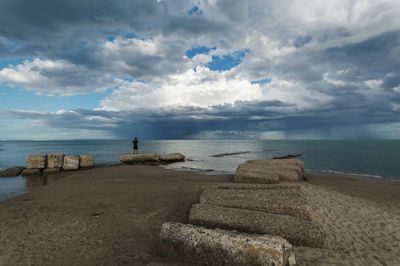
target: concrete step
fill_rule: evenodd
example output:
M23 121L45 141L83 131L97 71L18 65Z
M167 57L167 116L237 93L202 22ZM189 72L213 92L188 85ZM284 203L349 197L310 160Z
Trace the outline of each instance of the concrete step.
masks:
M293 261L292 247L290 243L281 237L266 235L251 235L222 230L212 230L201 227L191 225L176 223L163 223L161 230L161 238L164 255L169 258L182 260L190 263L194 263L202 265L229 265L233 266L240 265L288 265L289 261Z
M307 205L306 197L302 194L300 190L292 189L215 189L207 189L200 195L200 203L225 207L244 209L292 216L307 220L311 220L311 210Z
M324 247L324 235L319 227L312 222L296 218L291 216L234 208L230 208L204 204L194 204L190 212L189 224L203 226L207 228L219 228L229 230L236 230L240 232L262 234L269 234L283 237L293 244L299 246L317 247L319 248Z

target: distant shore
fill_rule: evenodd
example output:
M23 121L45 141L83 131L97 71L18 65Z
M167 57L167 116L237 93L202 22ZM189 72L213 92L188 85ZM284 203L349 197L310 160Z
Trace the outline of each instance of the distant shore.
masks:
M157 166L129 165L97 167L93 169L67 173L65 177L48 185L30 190L25 194L0 202L0 265L33 264L45 265L88 264L120 264L147 265L152 262L165 263L176 263L164 259L160 251L159 235L161 224L166 221L172 221L186 223L191 205L198 202L199 193L206 188L232 182L232 175L206 175L190 171L167 170ZM301 247L295 247L295 253L298 264L319 265L340 263L381 264L393 265L400 263L400 182L393 180L315 172L306 172L307 182L301 182L310 197L310 203L316 217L327 234L328 249L323 250Z

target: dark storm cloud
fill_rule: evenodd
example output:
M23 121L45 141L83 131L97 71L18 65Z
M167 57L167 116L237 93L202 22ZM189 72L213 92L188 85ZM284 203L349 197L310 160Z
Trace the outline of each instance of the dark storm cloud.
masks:
M351 106L343 106L343 108L327 107L300 112L296 111L293 106L277 101L264 101L262 102L238 102L234 105L226 104L209 108L191 107L169 108L140 108L133 111L124 111L115 112L99 110L76 109L72 111L55 113L45 113L25 111L10 111L5 115L15 118L31 120L41 120L51 127L67 129L73 131L82 129L108 131L111 135L121 138L128 138L134 135L139 135L143 138L152 139L187 138L206 131L231 131L240 134L247 132L285 131L288 135L292 132L315 132L327 134L334 128L351 128L348 137L352 134L351 130L357 129L357 126L375 124L400 123L400 117L396 114L386 105L371 107L361 103ZM373 137L367 132L361 133L357 132L356 136Z
M151 0L140 0L136 1L124 0L87 0L75 1L61 0L57 1L47 0L30 1L22 0L2 0L0 4L0 36L19 43L25 50L29 49L33 53L62 57L69 54L73 58L79 58L76 54L70 53L78 47L78 54L85 50L84 45L96 40L101 36L118 35L131 31L138 33L140 37L148 38L158 34L179 32L185 34L198 34L221 30L224 26L201 17L191 16L181 12L176 13L175 7L180 7L163 1ZM181 3L181 7L186 5Z

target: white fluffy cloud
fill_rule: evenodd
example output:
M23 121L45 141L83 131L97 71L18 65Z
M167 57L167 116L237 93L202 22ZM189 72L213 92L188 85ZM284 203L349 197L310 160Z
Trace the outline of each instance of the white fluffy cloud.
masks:
M113 85L111 77L107 73L101 74L92 72L87 68L83 66L79 66L63 60L44 60L37 58L31 61L25 61L17 65L4 68L0 70L0 82L7 85L15 87L19 87L36 92L37 94L52 95L70 95L82 93L103 91Z
M125 82L108 97L102 101L101 105L104 110L127 110L149 106L156 107L169 106L173 107L186 106L205 107L227 103L233 104L236 101L250 101L264 98L263 91L259 85L250 83L247 79L240 77L230 77L230 72L221 72L211 71L205 67L198 67L195 69L191 69L181 74L169 75L163 82L155 83Z

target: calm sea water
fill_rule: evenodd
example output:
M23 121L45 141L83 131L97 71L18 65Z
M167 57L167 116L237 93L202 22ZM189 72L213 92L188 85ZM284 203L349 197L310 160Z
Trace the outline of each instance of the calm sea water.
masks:
M307 169L314 170L333 171L396 178L400 178L400 140L323 140L319 141L313 140L294 140L290 141L278 140L249 140L231 141L176 140L172 141L140 141L140 152L155 152L162 153L179 152L185 154L189 160L183 163L177 163L167 167L172 168L179 168L206 171L210 173L233 173L239 164L250 159L269 159L275 156L280 156L290 154L303 154L301 158L305 163ZM21 165L25 165L25 156L29 154L40 153L62 152L68 155L90 153L95 155L96 164L108 164L119 163L118 158L120 154L132 152L131 140L69 140L67 141L0 141L0 168ZM30 181L23 177L16 178L0 178L0 199L24 192ZM232 155L223 155L221 154L239 153ZM35 181L34 185L42 181Z

